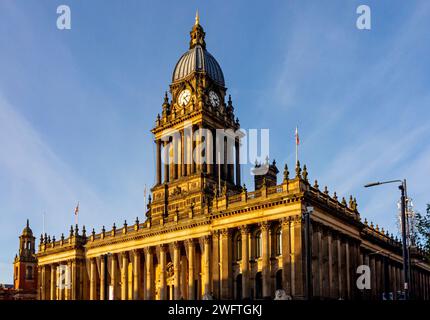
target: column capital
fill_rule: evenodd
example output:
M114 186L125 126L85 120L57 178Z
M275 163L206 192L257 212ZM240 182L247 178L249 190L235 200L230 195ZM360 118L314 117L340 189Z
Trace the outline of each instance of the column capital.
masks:
M291 222L291 217L283 217L285 218L281 218L280 221L280 222L283 227L287 227L290 226Z
M209 235L207 235L203 237L203 243L206 244L210 244L212 239L213 238Z
M166 253L168 250L168 245L166 244L161 244L159 245L160 249L160 252L162 252Z
M173 245L174 249L180 249L182 246L182 242L180 241L177 241L173 242Z
M259 225L261 229L261 231L269 231L270 229L271 223L268 221L264 221L260 223L259 224Z
M187 239L183 242L189 247L190 246L194 246L195 244L195 239L191 238L192 239Z
M145 254L153 254L154 252L154 248L152 247L146 247L143 249Z
M219 230L216 230L212 231L212 238L214 239L218 239L220 235L220 231Z
M232 230L227 228L223 229L222 229L220 233L222 237L231 237L232 233Z
M239 227L240 233L243 235L248 235L250 233L250 229L249 225L243 225Z

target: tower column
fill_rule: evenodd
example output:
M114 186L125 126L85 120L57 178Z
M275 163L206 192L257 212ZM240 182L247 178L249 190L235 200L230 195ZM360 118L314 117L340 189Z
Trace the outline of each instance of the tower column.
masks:
M249 286L249 231L249 227L245 225L240 227L242 249L241 247L242 255L241 259L242 275L242 298L245 299L250 297Z
M169 181L169 162L170 154L169 145L168 141L163 141L163 143L164 149L163 147L164 155L164 183L168 183Z
M156 140L156 183L157 185L161 184L161 142L160 140Z
M239 154L240 146L240 141L241 140L237 139L235 141L235 154L236 178L236 184L239 188L241 185L241 180L240 163L240 152Z
M180 177L182 177L186 176L186 155L185 157L186 149L185 142L184 130L182 130L180 131L181 141L180 151L181 167L181 172Z
M173 261L174 265L174 299L177 300L181 299L180 277L180 264L181 246L179 242L176 242L173 244L174 248L174 257Z
M261 224L262 240L262 263L263 293L263 298L267 298L271 296L270 291L270 263L269 265L270 254L269 249L270 251L269 242L269 233L270 225L268 222L264 222Z
M166 254L168 247L165 245L161 245L160 248L160 264L161 268L160 273L160 300L166 300L167 298L167 294L166 275Z
M195 278L194 280L195 274L195 244L193 239L189 239L188 241L187 239L188 253L188 300L194 300L195 298Z

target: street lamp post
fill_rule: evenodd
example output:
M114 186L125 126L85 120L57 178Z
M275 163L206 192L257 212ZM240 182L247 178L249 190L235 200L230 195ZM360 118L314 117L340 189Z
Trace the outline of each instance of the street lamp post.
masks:
M409 297L409 273L408 269L409 265L409 256L407 247L406 236L406 198L405 194L406 190L406 180L391 180L393 181L378 182L372 183L365 185L366 188L385 184L394 183L400 183L399 188L401 192L401 215L402 237L402 247L403 263L404 285L405 299L407 300Z

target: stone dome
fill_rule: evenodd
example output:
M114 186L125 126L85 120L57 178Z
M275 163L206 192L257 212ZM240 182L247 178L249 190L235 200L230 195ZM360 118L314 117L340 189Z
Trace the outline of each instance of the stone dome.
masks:
M184 54L180 58L176 65L173 73L172 82L176 82L181 80L194 73L201 73L205 74L216 83L221 86L225 87L224 76L222 70L220 66L214 57L204 48L200 45L196 45Z

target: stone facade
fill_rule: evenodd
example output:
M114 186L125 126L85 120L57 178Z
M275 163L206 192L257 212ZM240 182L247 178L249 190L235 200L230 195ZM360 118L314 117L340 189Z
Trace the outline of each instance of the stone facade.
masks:
M307 168L297 163L293 177L285 166L282 183L278 183L276 177L278 171L275 163L271 164L268 176L256 181L257 190L250 192L241 184L240 157L240 134L225 134L223 141L214 138L217 129L229 129L233 132L240 128L239 121L235 116L231 96L227 100L222 72L215 60L206 50L205 34L197 18L191 33L190 50L178 62L170 88L171 100L166 92L161 115L157 116L153 133L156 146L156 183L153 187L144 223L137 220L131 225L127 224L87 235L84 226L81 232L77 226L71 228L68 237L61 236L59 242L42 235L38 253L38 294L40 299L66 300L83 299L97 300L102 299L201 299L210 295L216 299L249 299L274 298L276 290L283 289L292 299L303 299L308 296L317 299L381 299L384 293L391 293L394 298L402 288L402 252L400 242L377 227L362 221L354 198L338 200L337 196L309 182ZM430 299L430 266L421 250L415 249L411 252L412 270L411 296L421 299ZM360 290L356 286L357 268L361 265L369 265L371 272L371 288ZM314 207L310 219L310 229L305 229L303 217L309 206ZM201 127L213 133L212 137L201 135ZM309 231L309 251L304 245ZM204 149L193 156L193 151L200 146ZM230 138L232 143L222 143ZM218 161L222 153L224 161Z

